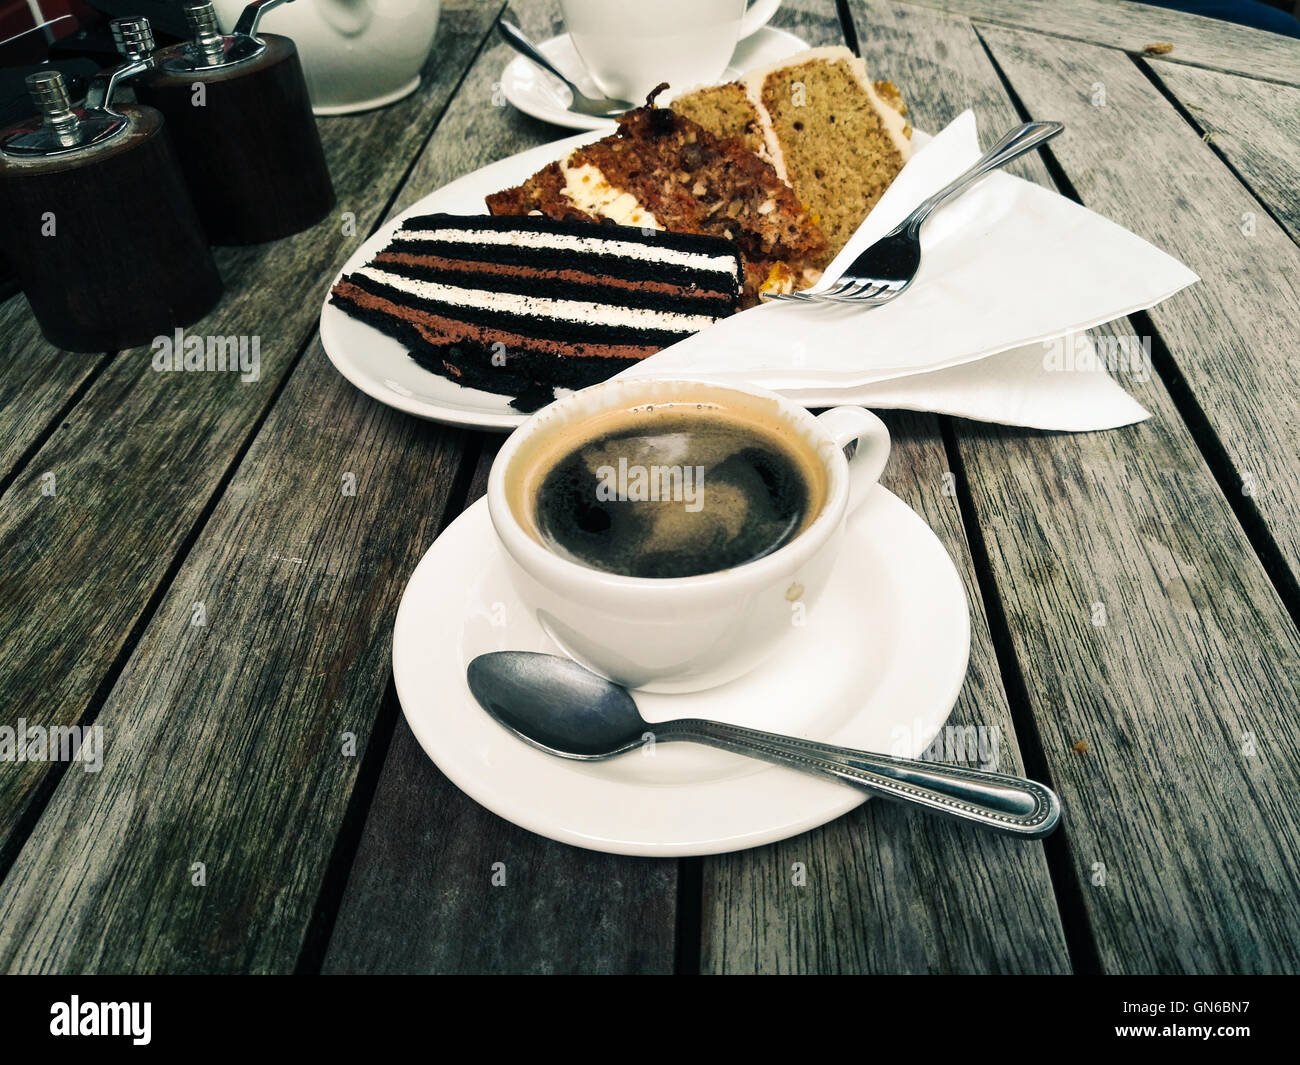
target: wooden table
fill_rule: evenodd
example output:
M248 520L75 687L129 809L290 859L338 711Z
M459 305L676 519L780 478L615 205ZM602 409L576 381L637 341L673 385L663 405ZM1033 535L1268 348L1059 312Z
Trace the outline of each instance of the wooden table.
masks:
M1065 826L1044 844L1010 841L877 801L802 837L743 853L680 861L624 858L569 848L504 823L457 791L421 752L401 717L390 680L390 633L403 584L439 530L481 493L498 438L421 422L369 400L332 370L316 336L320 303L337 266L384 219L449 179L562 134L505 106L497 84L509 53L489 31L501 4L450 2L419 94L381 111L320 122L339 196L336 214L307 233L272 245L219 252L228 294L194 333L260 335L261 378L154 372L149 348L81 357L45 345L21 297L0 305L0 558L0 725L102 725L107 748L100 773L56 762L0 762L0 968L17 971L1040 972L1271 972L1300 970L1300 632L1300 125L1300 44L1134 3L923 0L853 4L869 70L902 86L918 128L935 130L973 106L986 139L1026 117L1063 120L1068 133L1012 169L1100 211L1187 262L1203 281L1156 308L1095 330L1098 337L1149 337L1155 373L1118 375L1155 417L1120 431L1064 436L903 412L887 417L897 445L884 481L932 524L964 574L974 628L970 672L952 723L1000 729L1002 767L1048 780L1064 798ZM832 0L785 4L776 21L817 45L840 42ZM515 4L528 31L549 35L555 3Z

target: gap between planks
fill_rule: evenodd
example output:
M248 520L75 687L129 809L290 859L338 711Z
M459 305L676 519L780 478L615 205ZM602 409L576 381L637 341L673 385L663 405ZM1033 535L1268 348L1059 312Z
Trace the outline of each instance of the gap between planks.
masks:
M45 445L53 434L78 404L112 361L116 353L106 352L94 357L97 361L49 419L47 423L17 455L10 469L0 474L0 500L5 495Z
M1020 13L1033 15L1030 22L1003 11L996 0L890 0L895 3L927 9L969 21L977 31L983 26L1003 27L1127 53L1132 56L1145 55L1145 45L1173 38L1174 52L1146 57L1156 62L1230 74L1265 83L1292 86L1300 85L1300 42L1262 30L1170 8L1158 8L1125 0L1118 3L1098 3L1094 0L1054 0L1052 22L1045 22L1032 13L1049 7L1038 0L1022 0ZM1220 46L1229 59L1217 64L1207 59L1185 58L1178 49L1187 48L1189 39L1198 34L1228 39L1228 46ZM1252 69L1246 60L1237 61L1237 55L1262 46L1268 51L1262 61L1271 69L1281 70L1273 53L1296 47L1296 67L1285 76ZM1122 33L1134 32L1134 44L1118 43L1102 18L1095 26L1087 21L1087 9L1105 17L1115 13L1135 27L1145 19L1145 34L1124 26ZM1068 24L1070 19L1083 17L1083 24ZM1190 47L1198 50L1203 42L1195 40Z
M93 725L177 575L206 526L221 499L314 337L314 331L301 345L212 491L176 550L108 669L104 672L76 724L85 728ZM21 810L18 826L0 845L0 884L5 879L64 777L78 763L70 761L53 761L31 797Z
M295 970L296 974L319 974L322 970L329 944L344 898L349 877L360 847L369 811L379 786L401 713L393 678L390 674L354 786L348 801L308 924ZM483 440L481 434L468 437L434 539L463 512L471 498L473 483L484 453Z
M1194 116L1153 64L1139 56L1130 54L1130 58L1152 85L1163 95L1186 122L1201 135L1202 141L1209 147L1243 187L1278 226L1283 231L1289 234L1296 243L1300 245L1300 234L1262 194L1256 190L1246 176L1216 141L1213 132ZM1212 71L1224 77L1234 76Z
M943 447L954 475L959 517L969 545L972 569L984 604L995 657L1024 766L1024 775L1059 791L1050 769L1039 728L1011 636L1010 624L983 533L975 514L974 496L956 438L953 417L939 417ZM1048 872L1061 923L1072 971L1076 974L1100 974L1103 970L1094 932L1083 903L1079 882L1073 874L1063 832L1054 833L1043 840Z

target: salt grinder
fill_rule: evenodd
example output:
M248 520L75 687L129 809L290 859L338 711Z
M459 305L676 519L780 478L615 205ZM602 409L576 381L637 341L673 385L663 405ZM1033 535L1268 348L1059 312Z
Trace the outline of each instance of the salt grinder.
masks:
M0 131L0 214L6 225L6 252L46 339L67 351L100 352L135 346L199 319L215 305L223 286L158 111L148 107L115 103L118 87L150 69L154 42L147 19L115 19L111 31L127 62L94 78L83 106L74 108L61 72L40 70L25 79L39 116Z
M262 15L287 0L256 0L244 9L232 34L222 34L211 2L191 2L184 8L191 40L158 52L154 70L134 86L139 100L163 112L201 219L211 241L220 245L260 243L301 231L324 218L334 206L334 195L295 43L287 37L257 32Z

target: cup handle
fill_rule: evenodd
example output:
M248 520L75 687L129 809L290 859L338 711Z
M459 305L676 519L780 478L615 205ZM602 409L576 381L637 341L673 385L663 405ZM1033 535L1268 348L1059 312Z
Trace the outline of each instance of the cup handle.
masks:
M747 38L763 27L774 15L780 4L781 0L755 0L749 6L741 21L739 39Z
M878 482L889 457L891 445L889 432L883 422L869 410L856 406L841 406L827 410L818 416L817 420L839 448L844 448L851 444L857 445L849 460L849 497L847 510L850 514L864 501L871 488Z

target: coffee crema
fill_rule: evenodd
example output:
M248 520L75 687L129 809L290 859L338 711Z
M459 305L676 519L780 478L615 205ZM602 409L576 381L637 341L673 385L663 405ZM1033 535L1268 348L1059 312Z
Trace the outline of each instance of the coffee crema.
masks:
M522 461L522 473L514 480L520 498L512 506L532 536L557 555L597 570L639 578L687 577L730 569L770 554L798 536L821 510L827 494L827 473L812 444L776 414L724 403L687 400L648 404L605 412L555 432Z

